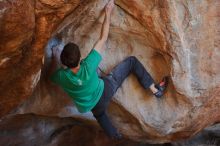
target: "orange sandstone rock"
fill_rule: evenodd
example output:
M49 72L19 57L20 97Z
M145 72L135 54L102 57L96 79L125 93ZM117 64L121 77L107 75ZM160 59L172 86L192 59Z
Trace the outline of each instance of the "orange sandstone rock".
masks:
M220 20L219 15L219 10L220 4L218 0L191 1L145 0L147 1L129 0L116 0L116 5L112 18L109 39L106 45L106 50L102 52L103 60L100 66L104 71L108 72L118 63L126 57L132 55L138 58L158 82L164 75L170 75L171 81L167 93L163 99L156 99L150 92L144 90L132 75L125 81L114 97L114 101L109 108L109 113L113 122L124 135L137 141L157 143L158 142L162 143L190 137L197 133L205 127L214 123L219 122L220 118L219 110L220 106L220 77L219 24ZM26 2L15 2L18 5L13 5L9 2L0 2L1 30L1 46L0 55L0 79L1 115L3 116L15 109L15 113L24 113L33 112L37 114L60 116L78 116L71 99L56 87L45 81L47 75L46 71L49 65L50 56L45 55L45 62L42 74L41 73L42 59L44 55L44 49L49 38L59 33L62 37L63 44L72 41L79 45L84 57L90 51L99 35L103 17L102 10L108 0L82 1L40 0L35 2L26 0ZM40 73L41 79L37 87L32 95L31 94L38 82ZM29 13L20 14L24 9ZM85 115L86 118L90 118L91 114ZM21 102L23 105L16 109ZM23 7L19 7L19 3L23 4ZM18 27L13 29L13 24Z

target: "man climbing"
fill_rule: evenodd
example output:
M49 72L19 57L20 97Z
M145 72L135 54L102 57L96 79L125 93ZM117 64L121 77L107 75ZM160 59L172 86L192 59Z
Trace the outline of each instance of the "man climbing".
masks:
M146 89L150 89L153 93L158 98L162 97L166 88L167 84L167 79L165 78L158 84L154 85L154 81L150 75L145 69L138 59L132 56L124 60L119 64L107 75L99 78L97 72L96 73L99 63L101 62L102 58L100 53L108 37L110 24L111 15L114 5L114 0L110 0L105 7L105 18L102 27L100 37L96 43L91 51L85 59L81 60L81 56L79 48L76 44L72 43L65 44L63 51L61 52L60 59L63 65L64 65L68 68L60 68L51 76L51 80L62 87L63 90L71 97L75 104L78 110L82 113L92 111L92 113L106 133L108 135L112 138L117 139L121 139L121 134L117 130L112 124L106 113L107 108L111 99L123 82L127 77L130 73L134 73L142 86Z

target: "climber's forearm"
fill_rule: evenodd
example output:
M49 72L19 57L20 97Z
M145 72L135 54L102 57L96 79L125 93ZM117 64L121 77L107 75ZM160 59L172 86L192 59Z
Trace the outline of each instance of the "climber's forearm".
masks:
M101 52L102 49L104 45L108 38L109 31L110 25L110 18L111 18L110 14L105 14L105 18L103 23L102 26L101 30L101 34L98 41L96 43L94 47L95 50L96 48L96 51Z
M108 38L110 25L111 14L114 6L114 0L109 0L109 1L105 7L105 16L104 21L102 25L101 32L100 36L97 42L95 43L94 48L94 49L100 53L104 45Z
M58 66L58 64L55 56L52 56L51 59L51 64L50 62L49 67L47 73L47 79L45 80L49 80L49 79L51 76L56 70Z
M110 21L111 17L109 13L107 14L105 14L105 18L103 23L101 32L100 39L101 40L104 42L106 42L108 38L110 25Z

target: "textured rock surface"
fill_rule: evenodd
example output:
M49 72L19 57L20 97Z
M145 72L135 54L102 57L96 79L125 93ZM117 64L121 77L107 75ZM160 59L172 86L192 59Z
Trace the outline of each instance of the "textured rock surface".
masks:
M219 10L220 4L219 0L189 1L183 1L154 0L138 1L116 0L117 5L113 14L109 39L106 45L106 51L102 53L103 57L103 61L100 67L107 72L108 72L119 62L126 57L132 55L136 56L144 65L152 75L156 81L160 80L163 75L170 75L172 80L169 87L169 91L164 99L155 99L149 91L144 91L133 76L129 77L115 95L114 100L109 109L109 113L114 123L124 135L138 141L157 143L167 142L187 138L195 134L205 127L214 123L219 122L220 118L219 110L220 104L220 52L219 48L220 44L220 31L218 26L220 22ZM46 56L44 68L40 81L31 98L30 96L40 77L44 48L49 38L57 33L62 37L62 42L65 43L71 41L78 43L84 56L89 52L98 36L103 18L102 10L107 0L87 0L81 1L73 0L65 1L59 0L55 1L41 0L33 2L28 0L20 2L11 0L6 2L0 2L0 22L1 38L0 59L0 81L1 85L0 92L1 101L0 112L2 116L13 110L21 103L28 98L26 102L17 109L14 113L22 113L33 112L38 114L60 116L78 116L72 103L65 94L56 87L50 83L46 82L47 75L46 71L49 65L50 52L46 51ZM92 119L91 114L89 113L84 116Z
M46 1L46 4L44 0L40 1L27 0L21 1L10 0L8 1L0 1L0 33L1 31L0 38L0 83L0 95L1 99L0 106L0 115L2 116L6 114L16 107L26 99L30 96L33 90L40 78L41 69L44 52L44 48L53 31L62 20L67 15L79 4L79 0L70 0L66 2L58 0L54 1Z
M113 141L106 137L102 130L95 125L88 122L88 121L71 118L62 118L50 117L38 116L30 114L25 115L16 115L16 116L4 119L0 124L0 129L1 133L0 140L0 145L3 146L37 146L35 145L44 146L86 146L142 146L142 144L128 140L129 139L124 139L120 141ZM147 144L144 146L153 146Z
M74 146L92 146L199 146L219 146L220 142L220 133L219 129L220 125L213 126L206 129L201 132L201 133L186 141L181 141L173 143L160 144L152 145L154 144L140 143L134 142L125 138L119 141L114 141L107 138L101 129L97 127L97 125L85 120L76 118L63 118L43 116L39 116L32 114L27 114L23 115L17 115L10 117L5 118L1 120L0 127L0 145L3 146L34 146L38 145L43 146Z

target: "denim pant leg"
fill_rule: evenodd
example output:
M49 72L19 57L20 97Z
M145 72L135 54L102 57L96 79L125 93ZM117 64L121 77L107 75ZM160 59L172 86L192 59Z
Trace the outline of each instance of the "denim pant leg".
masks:
M113 125L106 112L106 110L114 93L112 86L107 78L103 78L104 84L104 90L102 95L99 101L96 105L92 110L92 112L94 116L99 124L103 129L108 136L112 138L117 138L117 130Z
M109 136L113 138L118 138L114 136L118 135L117 134L117 130L113 125L110 120L106 112L106 110L108 106L111 99L117 90L121 85L122 83L130 73L134 73L138 79L138 80L144 88L149 88L150 84L155 83L150 75L139 61L134 57L128 57L128 58L124 60L113 69L110 74L102 78L104 82L104 89L103 94L96 106L92 109L92 112L94 116L97 120L100 125Z
M114 92L115 93L119 87L120 87L123 82L128 76L131 73L133 73L137 78L140 84L146 89L150 87L154 82L153 78L151 76L146 70L144 67L136 57L132 56L130 56L117 65L110 73L107 77L111 82L113 86Z

